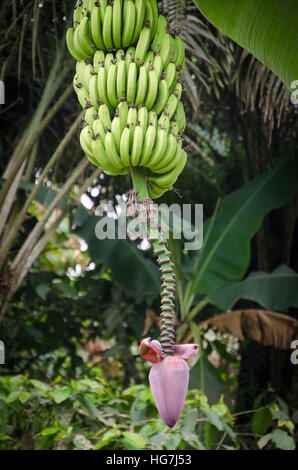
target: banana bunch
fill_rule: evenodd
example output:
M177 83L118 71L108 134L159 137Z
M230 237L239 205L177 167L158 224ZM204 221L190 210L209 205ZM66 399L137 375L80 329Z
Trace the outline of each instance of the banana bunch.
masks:
M78 0L74 9L73 22L67 32L66 38L68 47L71 54L76 60L82 60L89 57L93 57L96 50L108 51L121 48L125 48L137 43L141 33L145 26L151 40L154 36L157 28L158 13L158 9L156 0L90 0Z
M182 87L180 76L185 60L184 42L170 30L165 16L158 14L156 0L115 0L109 3L105 0L80 0L75 9L73 26L68 30L67 41L70 52L77 59L76 70L73 83L80 104L85 109L84 126L80 135L80 143L89 160L109 175L120 175L129 173L130 167L142 166L148 169L147 185L150 198L157 198L172 187L185 165L187 158L186 153L182 148L182 136L186 123L184 109L181 101Z
M159 118L155 111L149 111L144 104L137 108L133 105L128 105L126 101L121 101L117 107L113 118L112 118L107 104L101 104L97 109L92 105L85 110L85 123L80 135L80 143L86 155L93 164L100 167L109 175L118 175L127 174L130 167L142 166L150 170L148 181L149 195L154 198L159 197L166 191L171 189L185 165L186 161L186 154L182 147L181 137L185 124L185 116L181 101L173 113L168 114L166 109Z

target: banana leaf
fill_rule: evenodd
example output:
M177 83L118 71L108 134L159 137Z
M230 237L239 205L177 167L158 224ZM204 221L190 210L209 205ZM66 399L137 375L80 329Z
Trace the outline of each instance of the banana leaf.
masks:
M220 31L232 39L242 47L248 51L278 76L290 88L293 81L298 79L298 62L297 58L298 44L298 7L297 0L193 0L205 17Z

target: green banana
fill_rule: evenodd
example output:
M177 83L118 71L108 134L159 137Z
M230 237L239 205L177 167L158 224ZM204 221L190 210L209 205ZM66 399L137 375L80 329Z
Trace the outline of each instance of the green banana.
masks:
M163 69L165 69L169 63L171 59L174 59L174 41L171 35L167 33L166 33L163 38L163 39L160 52L161 60L163 65Z
M127 124L128 114L128 106L126 102L120 102L116 111L119 116L120 121L120 125L121 133L122 133Z
M102 65L99 69L98 74L98 78L97 82L98 86L98 95L100 100L104 103L108 103L107 90L107 75L108 73L105 67L103 66Z
M128 167L131 165L130 154L130 129L128 124L124 129L121 135L120 144L120 154L122 163L124 167Z
M148 74L147 70L145 66L141 66L139 72L139 74L137 84L137 91L135 99L135 106L137 107L144 103L146 95L148 83Z
M105 45L108 50L112 50L114 47L112 35L112 25L113 13L113 9L112 5L109 4L106 8L104 17L103 24L102 34L104 42Z
M95 6L92 11L90 17L90 24L91 34L94 42L97 47L101 50L105 50L105 46L102 35L101 23L100 14L100 8L97 6Z
M143 136L145 136L145 135L148 125L149 114L147 109L145 105L143 105L138 108L137 119L143 132Z
M187 159L186 152L178 147L177 152L178 154L179 152L179 161L177 165L171 170L161 175L149 177L148 181L154 183L161 188L167 188L175 183L184 167L186 163Z
M92 76L93 70L93 66L90 64L85 64L83 78L83 84L87 91L89 88L89 84Z
M132 105L129 109L127 117L127 124L129 125L130 133L130 151L131 151L133 143L133 139L134 131L137 121L137 109L133 106Z
M103 171L109 173L113 175L117 175L119 174L119 170L113 166L105 150L104 146L99 138L95 138L92 143L92 149L93 155L96 160L99 167L103 169Z
M131 43L134 44L137 42L144 22L145 12L145 5L144 0L135 0L135 8L136 12L135 27L134 32Z
M157 24L156 32L151 45L152 50L156 52L160 52L161 50L162 45L165 34L166 36L167 21L164 15L159 15L158 19Z
M101 119L97 118L99 119L95 120L92 127L93 127L93 132L95 137L99 137L101 141L102 145L104 145L105 137L106 132L105 132L103 123L102 123Z
M101 120L105 129L110 129L111 127L111 121L109 109L107 105L105 104L101 105L100 105L98 109L98 116Z
M150 125L150 121L148 126L144 140L143 148L141 158L140 156L139 166L147 166L147 162L151 161L150 160L150 157L155 144L156 135L157 133L157 129L155 125Z
M94 121L95 122L98 118L97 114L97 110L93 105L92 107L88 108L85 113L84 118L87 124L93 128Z
M121 134L120 119L118 115L115 115L115 116L112 121L111 126L111 130L115 140L115 143L118 155L120 152L120 144Z
M153 66L155 71L157 75L157 79L159 80L163 69L163 65L161 57L159 53L156 53L153 62Z
M145 102L146 107L150 110L152 107L156 99L158 88L158 82L156 73L154 70L150 70L148 74L148 87Z
M145 15L144 22L149 28L150 26L150 40L152 40L154 35L153 30L153 24L154 20L153 9L152 9L150 0L145 0Z
M79 24L81 20L83 17L83 2L82 0L78 0L75 5L74 10L73 19L74 25Z
M176 69L178 67L183 67L185 62L185 47L184 43L180 37L179 36L175 36L174 39L174 43L175 55L174 57Z
M150 28L146 26L144 26L141 31L139 37L136 47L135 54L135 60L139 65L143 65L144 63L145 57L149 47L150 41Z
M93 133L92 128L88 125L81 130L80 135L80 144L84 152L87 156L89 156L93 157L92 146L92 139Z
M150 198L153 199L157 199L161 197L164 193L172 189L172 187L164 188L162 189L157 186L153 181L148 181L148 193Z
M116 92L117 98L118 100L121 98L126 96L126 65L125 60L119 60L117 63L117 71Z
M66 40L68 48L69 51L73 58L79 61L83 60L85 56L84 57L83 51L77 49L74 44L74 31L75 31L73 27L69 27L66 34Z
M155 56L153 51L148 51L145 58L144 65L147 70L151 69L150 68L153 64L154 58Z
M135 62L134 61L130 63L127 78L127 87L126 92L127 102L130 104L134 103L136 93L137 73L137 66Z
M135 127L133 139L133 143L131 153L131 165L135 167L138 166L139 160L141 156L143 145L143 131L139 123L137 123Z
M178 125L179 132L183 132L186 126L186 119L183 105L181 101L178 104L176 113L175 115L176 121Z
M96 51L93 59L93 63L94 71L97 72L99 71L99 69L103 64L105 60L105 55L104 51L100 50L99 50L97 51Z
M116 169L121 170L123 169L123 164L122 164L120 156L119 156L116 148L115 141L113 134L111 130L106 133L105 140L105 147L106 153L111 163Z
M175 63L171 60L167 66L164 71L164 78L167 82L169 90L174 82L176 73L176 68Z
M134 2L132 0L128 0L124 2L123 9L124 24L122 32L122 46L125 47L129 47L130 44L132 44L132 39L134 34L136 17L136 10Z
M135 52L135 47L129 47L127 50L125 58L126 67L127 71L127 75L128 73L129 67L131 62L134 60Z
M169 89L167 81L164 79L159 81L157 99L154 104L154 108L157 114L159 116L164 109L167 103L169 95Z
M150 168L160 161L166 149L167 141L167 132L163 129L159 127L157 129L157 133L156 137L155 144L152 154L149 161L147 162L147 166Z
M155 165L151 165L151 170L155 173L164 173L164 168L170 163L173 158L176 151L177 143L176 137L173 134L169 133L167 137L167 145L166 150L163 157L161 158L160 162Z
M111 64L108 71L107 80L107 96L111 107L116 108L118 103L117 102L116 88L117 72L117 65L113 64Z
M97 73L94 73L93 71L89 84L89 91L90 101L93 106L97 109L99 105L98 101L99 99L98 88L97 77Z
M94 46L94 44L91 37L90 28L90 22L88 17L84 17L79 25L76 29L74 35L74 44L76 47L78 42L79 47L83 52L85 57L89 57L94 55L95 51Z
M112 6L113 12L112 17L113 39L113 43L115 47L115 48L119 49L121 47L122 43L122 36L121 38L122 30L122 5L121 0L114 0L113 7Z
M91 106L90 98L89 94L83 86L83 85L79 84L82 86L77 86L76 91L79 102L82 108L86 109L87 108Z

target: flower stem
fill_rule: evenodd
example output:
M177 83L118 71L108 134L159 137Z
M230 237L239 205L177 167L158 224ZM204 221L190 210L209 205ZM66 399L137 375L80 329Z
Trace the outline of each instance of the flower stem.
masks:
M146 178L142 168L131 168L131 175L133 182L134 190L131 194L131 198L129 202L131 216L139 215L147 228L148 240L153 246L153 251L162 274L161 278L162 282L161 289L161 345L165 355L172 355L176 337L175 326L175 301L176 285L174 271L174 266L171 260L171 253L169 249L167 240L163 237L161 227L158 223L158 212L156 206L148 195ZM137 201L137 209L133 210L133 204Z

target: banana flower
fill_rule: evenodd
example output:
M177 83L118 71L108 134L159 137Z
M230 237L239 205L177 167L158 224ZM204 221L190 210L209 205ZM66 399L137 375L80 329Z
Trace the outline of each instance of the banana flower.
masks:
M175 425L182 411L184 405L189 379L189 369L187 364L184 359L189 359L193 357L197 354L199 345L193 344L181 344L173 346L173 355L164 355L160 342L156 340L151 340L151 338L146 338L141 343L139 348L140 356L154 364L149 373L149 381L152 394L160 415L166 424L171 428Z

